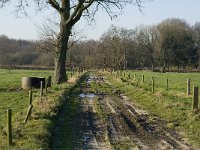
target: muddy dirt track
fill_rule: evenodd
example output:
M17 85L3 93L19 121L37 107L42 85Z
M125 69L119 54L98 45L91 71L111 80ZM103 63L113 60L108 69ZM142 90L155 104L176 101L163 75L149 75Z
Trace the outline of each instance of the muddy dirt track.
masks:
M95 82L97 88L103 86L110 89L112 92L97 91L96 96L91 96L91 90L89 84L83 85L80 89L80 94L84 94L80 98L80 106L75 115L72 119L71 126L73 130L73 145L74 149L93 150L102 150L119 149L124 150L128 149L135 150L193 150L194 148L181 138L179 134L175 131L166 127L166 122L156 117L150 117L147 112L138 107L134 102L120 92L115 89L106 79L101 76L90 78L90 82ZM88 96L88 92L90 95Z

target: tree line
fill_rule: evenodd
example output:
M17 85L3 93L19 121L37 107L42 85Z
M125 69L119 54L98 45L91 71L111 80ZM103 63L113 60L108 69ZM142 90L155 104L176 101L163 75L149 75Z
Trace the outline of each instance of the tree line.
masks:
M133 29L128 29L112 26L103 34L99 40L95 40L79 41L67 51L67 59L66 66L71 69L75 68L96 69L104 69L108 68L113 70L136 69L150 69L153 71L158 71L165 72L173 69L177 71L181 69L188 70L192 69L193 70L199 68L200 58L200 23L191 26L184 20L175 18L171 18L165 20L158 24L149 26L143 25L138 26ZM9 39L8 37L2 35L0 38L0 66L28 65L32 65L52 67L54 66L54 52L52 47L52 51L42 51L38 49L38 45L41 45L41 41L33 41ZM49 46L45 43L44 45Z
M200 23L196 23L196 24L192 26L188 24L185 20L175 18L171 18L165 20L158 24L149 26L143 25L138 26L133 29L126 29L114 26L111 26L108 31L103 34L99 41L95 41L93 40L80 42L69 50L68 58L68 62L77 67L96 68L109 68L113 70L124 69L150 69L153 71L158 71L165 72L171 69L178 70L182 69L187 70L193 69L198 69L200 60Z
M19 40L14 39L10 39L10 38L4 35L1 35L0 38L0 67L3 68L9 68L19 66L40 66L51 67L54 65L53 56L52 54L44 52L38 50L38 45L39 41L33 41L23 40L19 39Z

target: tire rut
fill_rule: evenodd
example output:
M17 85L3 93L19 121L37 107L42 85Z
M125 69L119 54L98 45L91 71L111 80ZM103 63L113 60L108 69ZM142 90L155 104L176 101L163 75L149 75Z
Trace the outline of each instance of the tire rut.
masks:
M102 88L106 83L106 87L112 89L113 93L97 92L98 96L94 98L80 98L80 107L76 114L72 120L74 145L74 149L91 150L107 150L111 149L122 150L128 149L133 150L191 150L195 149L192 147L183 140L175 130L166 127L166 121L162 120L157 117L152 117L145 111L136 105L134 101L130 100L125 96L118 91L110 84L103 81L99 82L96 79L95 84ZM80 91L85 93L90 90L90 86L89 88L83 87ZM81 136L77 136L78 133ZM100 107L100 111L98 107ZM79 139L76 137L80 137Z

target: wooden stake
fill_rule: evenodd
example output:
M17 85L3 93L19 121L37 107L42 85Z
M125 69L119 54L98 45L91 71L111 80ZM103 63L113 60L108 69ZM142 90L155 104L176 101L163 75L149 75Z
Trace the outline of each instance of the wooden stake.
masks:
M152 76L152 93L154 93L154 86L155 82L154 84L154 78Z
M46 83L47 81L46 85L47 87L51 87L52 83L51 82L51 76L48 76L47 79Z
M169 89L168 85L169 81L168 83L168 77L166 80L166 88L167 92Z
M8 146L9 148L12 144L12 109L7 109L7 138Z
M198 96L198 87L193 87L193 96L192 109L195 110L193 109L198 109L198 99L199 101Z
M24 123L26 123L27 122L29 117L30 117L33 106L34 105L29 105L26 117L25 118Z
M32 93L33 93L31 89L29 92L29 105L32 105Z
M128 77L129 81L131 79L130 74L129 72Z
M142 75L142 83L144 83L144 75Z
M40 98L42 102L43 92L43 83L44 85L43 81L41 81L40 92Z
M190 94L190 79L188 77L187 82L187 96L191 95Z

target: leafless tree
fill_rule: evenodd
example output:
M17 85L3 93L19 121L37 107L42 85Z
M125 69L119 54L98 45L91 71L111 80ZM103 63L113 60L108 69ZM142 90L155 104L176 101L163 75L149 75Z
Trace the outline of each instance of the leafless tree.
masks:
M116 11L115 13L116 7L118 10L122 10L125 5L128 4L134 4L138 6L140 9L141 5L141 0L34 0L35 4L37 5L39 9L37 10L42 10L46 7L50 10L55 10L55 11L59 16L60 21L59 24L59 33L56 39L56 44L55 42L56 47L55 52L55 71L54 75L55 83L62 83L66 81L66 70L65 66L66 58L66 54L69 42L69 38L72 32L72 29L77 22L83 17L91 19L94 19L96 12L100 9L102 9L106 11L111 18L115 17L116 15ZM14 2L16 4L17 2L17 12L23 12L26 16L26 8L32 7L33 1L23 0L19 0ZM0 2L0 6L3 7L8 3L14 1L10 0L1 0Z

